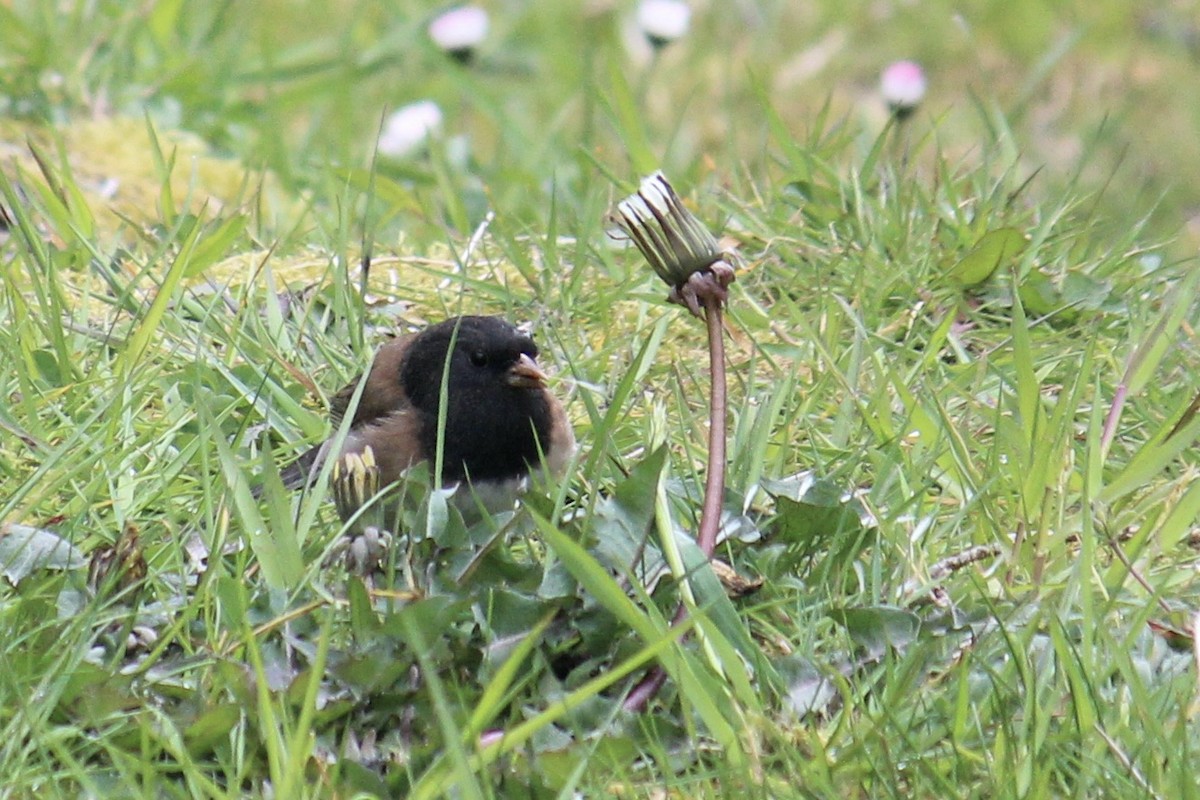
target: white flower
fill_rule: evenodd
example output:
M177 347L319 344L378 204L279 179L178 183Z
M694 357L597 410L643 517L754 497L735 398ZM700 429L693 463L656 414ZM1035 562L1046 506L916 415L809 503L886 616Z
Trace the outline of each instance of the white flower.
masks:
M486 37L489 29L489 18L486 10L479 6L467 5L454 8L439 15L429 24L428 33L433 42L441 49L456 56L467 58Z
M687 33L690 22L691 10L684 0L642 0L638 7L637 16L638 24L644 34L655 47L661 47L680 38Z
M401 159L412 155L424 145L430 136L438 131L442 125L443 115L438 105L430 100L422 100L399 108L386 119L377 147L379 154L392 158Z
M899 113L910 112L922 101L927 89L926 77L921 66L912 61L903 60L892 63L883 70L881 77L881 92L885 100L892 109Z

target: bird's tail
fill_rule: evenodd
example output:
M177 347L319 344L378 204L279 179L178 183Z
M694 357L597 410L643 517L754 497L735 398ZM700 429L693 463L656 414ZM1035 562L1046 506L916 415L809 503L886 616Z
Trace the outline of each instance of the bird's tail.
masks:
M319 444L312 447L284 467L280 472L279 477L285 489L290 490L296 490L310 487L320 471L323 453L324 445ZM266 488L261 484L253 488L253 494L256 499L261 498Z

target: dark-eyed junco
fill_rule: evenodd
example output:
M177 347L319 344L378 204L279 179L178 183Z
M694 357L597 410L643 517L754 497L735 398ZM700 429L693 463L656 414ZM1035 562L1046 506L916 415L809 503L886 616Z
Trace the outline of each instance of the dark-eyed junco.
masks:
M372 475L368 485L379 489L399 480L404 470L421 461L433 465L441 435L443 484L467 483L472 495L488 506L512 502L531 471L544 466L553 474L562 474L575 449L574 434L560 402L546 387L546 377L536 364L538 348L531 338L500 317L462 316L431 326L420 333L396 339L382 346L376 354L333 467L334 491L343 518L354 513L356 504L366 501L360 480L357 489L338 479L366 464ZM280 473L286 488L301 488L315 480L336 441L336 435L303 454ZM334 395L330 408L335 430L341 425L358 389L361 376ZM444 378L446 387L444 421L438 426Z

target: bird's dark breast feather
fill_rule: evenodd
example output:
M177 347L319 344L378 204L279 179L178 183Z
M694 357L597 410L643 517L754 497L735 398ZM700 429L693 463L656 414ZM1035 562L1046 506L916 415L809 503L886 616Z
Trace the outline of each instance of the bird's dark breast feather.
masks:
M505 479L524 475L539 463L539 450L549 447L552 422L550 406L543 391L504 387L501 391L509 396L498 396L491 392L465 392L449 398L444 442L443 481L456 481L469 477L472 481ZM422 448L432 461L436 452L438 436L438 414L423 413L421 429Z

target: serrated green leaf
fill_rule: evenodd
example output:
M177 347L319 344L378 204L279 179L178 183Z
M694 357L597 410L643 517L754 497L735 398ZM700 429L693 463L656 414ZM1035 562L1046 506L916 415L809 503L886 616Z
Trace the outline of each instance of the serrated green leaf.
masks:
M50 531L19 524L8 524L0 528L0 573L14 586L34 571L41 569L74 569L82 567L86 562L84 556L72 544Z
M183 736L190 755L194 758L201 758L212 752L222 741L226 741L230 732L239 721L243 712L242 706L230 703L214 705L207 709L183 731Z
M945 274L950 280L967 287L979 285L992 276L998 268L1008 263L1022 251L1028 242L1022 231L1012 228L1002 228L990 231L983 235L970 252L947 270Z
M830 618L844 627L853 639L869 653L876 656L881 655L889 648L902 649L917 639L921 625L920 617L906 609L892 606L878 605L856 607L834 608L829 611Z
M381 626L378 616L373 607L366 586L361 577L355 575L348 583L347 592L350 614L351 629L359 640L370 637L378 631Z

